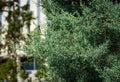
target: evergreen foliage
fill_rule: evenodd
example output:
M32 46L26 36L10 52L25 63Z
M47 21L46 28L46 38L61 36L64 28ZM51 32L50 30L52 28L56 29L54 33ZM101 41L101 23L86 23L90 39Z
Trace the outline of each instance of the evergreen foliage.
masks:
M41 41L39 37L34 39L30 39L30 45L26 46L30 47L28 51L35 52L37 52L36 55L41 57L44 56L44 60L47 59L50 74L53 79L54 82L107 82L119 82L120 80L120 27L120 5L117 1L116 3L111 0L94 0L86 2L81 1L83 0L77 0L70 2L72 3L67 3L71 0L63 0L59 1L51 0L45 1L47 0L42 0L43 4L43 5L46 9L46 11L48 18L48 30L46 38L46 40L42 41ZM76 5L75 1L79 1L79 5L78 2ZM66 8L69 7L65 5L69 5L70 8ZM31 43L36 42L35 45ZM66 9L71 9L70 11ZM74 7L74 11L72 11L73 9ZM37 36L33 36L33 38L35 37ZM38 43L38 39L40 40Z
M44 43L41 39L40 37L39 28L36 28L34 31L29 34L29 38L27 40L26 44L23 49L28 55L29 53L28 58L31 57L33 58L34 57L37 63L37 69L36 67L37 71L37 72L35 76L39 79L40 82L41 80L41 78L45 78L45 80L49 81L47 80L51 81L50 80L48 77L48 69L46 65L45 66L46 62L46 55L44 55L45 51L44 52L45 49L40 45L42 44L43 46ZM27 61L29 61L28 59Z

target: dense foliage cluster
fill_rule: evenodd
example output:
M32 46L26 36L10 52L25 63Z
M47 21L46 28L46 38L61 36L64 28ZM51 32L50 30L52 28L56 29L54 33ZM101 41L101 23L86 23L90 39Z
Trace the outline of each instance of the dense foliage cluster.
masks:
M34 52L35 52L36 55L46 59L49 66L49 72L52 77L54 82L107 82L119 82L120 80L120 27L120 5L118 1L114 2L111 0L90 0L86 1L78 0L60 0L62 1L51 0L45 1L47 0L42 0L43 4L43 7L45 7L48 18L48 30L46 38L47 39L43 41L39 41L39 40L34 34L35 39L30 39L30 44L28 47L30 46L29 51ZM73 2L68 2L71 1Z
M16 64L14 63L14 59L10 59L12 58L8 59L0 58L0 71L1 69L0 74L0 80L1 82L5 81L10 82L16 82L17 81L16 76Z

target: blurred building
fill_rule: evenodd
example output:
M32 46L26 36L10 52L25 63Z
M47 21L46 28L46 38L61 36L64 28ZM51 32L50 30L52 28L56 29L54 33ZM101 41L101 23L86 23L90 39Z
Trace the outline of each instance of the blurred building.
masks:
M47 20L46 22L47 18L45 14L44 11L44 10L41 5L41 1L39 0L18 0L19 4L17 5L20 7L26 5L24 4L29 4L29 7L28 12L31 11L33 12L33 17L36 18L32 20L30 25L30 29L28 31L27 26L24 26L22 29L22 34L24 35L28 34L28 32L34 31L35 28L40 28L41 36L41 38L45 39L46 30L47 24ZM33 57L33 63L31 68L27 66L27 63L23 65L26 65L24 66L26 71L31 73L28 75L30 76L32 80L36 80L36 81L33 82L38 82L35 77L34 78L34 74L36 71L36 67L35 63L36 65L36 61ZM0 12L0 30L7 30L8 26L7 28L8 24L6 20L6 16L9 14L6 12ZM6 46L4 49L1 49L0 47L2 54L1 52L0 57L4 57L8 55L7 48ZM0 42L3 44L5 44L5 39L4 41L5 35L8 33L6 32L0 35ZM18 55L22 55L26 54L22 51L18 50L16 51ZM18 82L23 82L23 81L18 75ZM9 11L11 9L8 7L4 8ZM21 45L23 45L26 43L22 42L21 41ZM12 0L6 0L9 1L14 1ZM19 59L17 61L19 64ZM20 19L22 18L20 17L19 17ZM29 68L28 70L26 69Z
M45 39L46 28L47 26L47 21L46 23L47 18L44 12L44 10L41 5L41 1L39 0L17 0L19 1L19 5L18 6L20 7L26 5L24 4L29 4L29 7L28 12L31 11L33 12L33 17L36 18L32 20L30 24L30 28L28 31L27 26L25 26L20 30L22 30L22 34L26 35L29 31L31 32L32 31L36 28L38 28L36 27L40 28L41 36L41 38ZM8 27L7 28L8 24L6 20L6 16L9 14L6 12L0 12L0 30L6 30ZM0 36L0 42L3 44L5 44L5 42L3 38L6 36L4 35L8 33L6 32L1 35ZM2 54L0 54L0 56L4 56L7 55L7 46L4 50L2 49L1 48L1 52L5 52ZM11 9L8 7L4 8L9 11ZM17 52L21 53L25 53L23 52L18 50ZM21 44L24 44L24 42L21 42ZM6 0L9 1L14 1L12 0ZM22 18L20 17L19 17L20 19ZM38 27L39 26L41 27Z

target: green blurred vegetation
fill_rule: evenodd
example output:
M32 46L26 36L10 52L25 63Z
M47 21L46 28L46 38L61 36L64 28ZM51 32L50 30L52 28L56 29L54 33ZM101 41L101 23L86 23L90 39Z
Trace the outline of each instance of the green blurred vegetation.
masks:
M8 58L10 59L6 59L0 58L0 78L2 81L3 82L5 80L7 80L9 82L16 82L17 81L16 76L16 66L14 60L15 59Z
M20 67L20 63L19 66L16 61L16 60L18 56L17 52L16 51L16 50L21 48L20 41L24 41L25 43L26 39L25 35L22 34L23 27L26 27L28 29L28 33L30 30L30 26L31 20L35 19L32 16L32 12L27 10L29 9L29 4L25 4L25 5L19 7L19 0L0 0L0 14L1 12L3 16L4 15L4 11L7 15L8 16L5 16L6 21L8 25L6 25L4 26L2 23L0 26L0 39L2 36L2 40L6 43L4 45L1 40L0 43L0 54L4 52L1 52L2 49L6 49L7 47L7 56L9 57L5 62L1 62L5 58L1 58L0 61L1 64L0 65L0 79L2 79L2 82L4 81L7 82L17 82L17 74L18 72L17 67ZM26 78L26 77L23 73L25 72L21 72L24 78ZM6 36L4 37L3 38L3 33ZM8 28L6 30L5 26Z

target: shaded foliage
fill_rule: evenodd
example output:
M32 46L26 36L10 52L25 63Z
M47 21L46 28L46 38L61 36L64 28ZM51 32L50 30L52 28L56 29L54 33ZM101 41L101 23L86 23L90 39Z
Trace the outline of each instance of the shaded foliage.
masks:
M8 58L10 59L6 59L0 58L0 71L1 69L0 74L0 79L4 80L5 79L10 82L16 82L17 81L16 76L16 65L14 63L14 59Z

